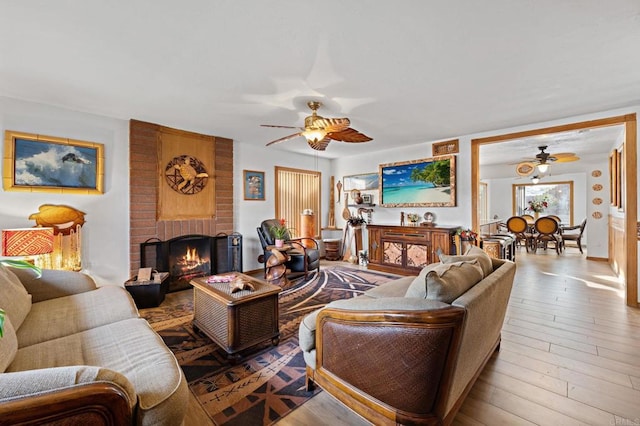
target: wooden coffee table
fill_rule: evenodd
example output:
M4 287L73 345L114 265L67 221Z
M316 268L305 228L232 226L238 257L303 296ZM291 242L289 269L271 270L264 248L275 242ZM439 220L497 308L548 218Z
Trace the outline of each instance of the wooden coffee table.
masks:
M194 329L199 330L210 338L226 351L232 361L236 360L240 357L238 352L264 341L270 339L275 347L279 342L279 324L278 295L282 288L264 282L244 274L236 272L217 275L218 276L234 275L236 280L242 280L251 284L255 290L242 290L231 294L231 282L219 282L207 283L207 278L196 278L190 282L194 289L194 316L193 323Z

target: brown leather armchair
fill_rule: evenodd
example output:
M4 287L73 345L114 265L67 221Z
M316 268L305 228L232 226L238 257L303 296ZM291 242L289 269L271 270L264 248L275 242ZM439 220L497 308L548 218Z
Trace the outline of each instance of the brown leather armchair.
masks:
M286 262L287 268L292 272L299 272L304 273L305 277L312 271L320 268L320 253L317 241L312 238L298 238L294 239L287 233L284 239L286 243L293 247L285 253L291 258ZM266 277L267 260L273 254L269 251L266 246L275 245L275 240L271 233L271 229L275 226L279 226L280 222L276 219L268 219L263 221L257 231L263 251L259 258L259 262L264 262L265 274Z

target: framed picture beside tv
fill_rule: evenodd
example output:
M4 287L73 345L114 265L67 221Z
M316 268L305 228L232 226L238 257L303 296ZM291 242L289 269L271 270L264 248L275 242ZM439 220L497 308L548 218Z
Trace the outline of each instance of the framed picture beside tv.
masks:
M455 155L446 155L431 158L383 164L379 165L380 197L380 205L384 207L449 207L456 206L455 175Z

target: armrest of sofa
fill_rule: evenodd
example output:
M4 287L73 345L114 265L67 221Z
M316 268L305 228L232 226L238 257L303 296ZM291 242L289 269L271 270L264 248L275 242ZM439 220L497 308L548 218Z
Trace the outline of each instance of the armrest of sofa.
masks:
M71 424L131 424L133 413L137 399L132 384L121 374L104 368L88 366L73 366L4 373L0 375L0 424L39 424L65 420Z
M460 342L460 334L465 314L465 309L434 301L398 297L377 299L357 298L335 302L317 313L316 338L316 370L307 372L313 375L310 380L315 381L327 391L358 411L382 413L383 417L402 423L414 423L436 418L443 413L445 391L449 385Z
M33 270L25 269L11 268L31 296L34 303L50 299L61 297L93 290L97 288L95 281L91 277L86 274L74 271L43 269L40 278Z

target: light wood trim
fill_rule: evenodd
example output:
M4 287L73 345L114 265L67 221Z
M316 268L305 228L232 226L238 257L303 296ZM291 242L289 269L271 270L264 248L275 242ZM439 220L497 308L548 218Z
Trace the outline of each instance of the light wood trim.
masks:
M478 206L479 180L479 149L480 145L502 142L510 140L551 133L555 133L592 128L625 124L625 133L624 152L626 188L624 204L628 207L625 213L625 229L627 235L637 235L637 178L636 174L637 166L637 128L636 113L592 120L511 133L475 139L471 139L471 174L472 186L471 190L472 230L479 232L479 210ZM638 297L638 279L637 244L634 238L633 243L626 244L626 269L624 275L626 282L626 305L639 308Z
M634 114L625 121L625 133L624 154L625 168L624 172L625 176L625 187L626 191L624 195L625 199L624 203L625 207L625 234L627 237L626 252L627 264L626 278L627 290L627 297L626 301L628 306L640 307L638 300L637 241L632 236L637 234L637 142L637 126L636 115Z

